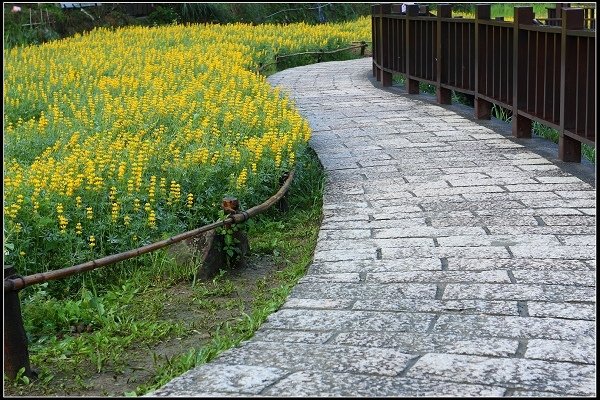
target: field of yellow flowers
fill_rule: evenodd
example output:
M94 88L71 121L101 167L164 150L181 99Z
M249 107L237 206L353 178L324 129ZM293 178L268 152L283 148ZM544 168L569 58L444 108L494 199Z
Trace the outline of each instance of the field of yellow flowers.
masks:
M245 208L259 203L277 191L280 174L293 168L298 153L304 149L312 131L287 98L255 71L260 64L272 61L275 55L311 50L329 50L347 46L351 41L370 41L370 19L364 18L354 22L313 26L302 23L287 25L174 25L159 27L133 27L114 30L102 29L37 46L19 47L4 51L4 242L5 264L13 264L21 275L65 267L146 244L215 220L222 197L228 195L238 197Z

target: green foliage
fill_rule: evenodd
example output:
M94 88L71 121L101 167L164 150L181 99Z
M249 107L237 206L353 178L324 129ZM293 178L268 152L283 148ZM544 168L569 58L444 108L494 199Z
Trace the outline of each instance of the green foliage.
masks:
M53 4L47 4L41 3L38 5L33 4L21 5L21 11L17 12L12 12L8 3L4 5L4 20L3 43L5 48L35 44L40 44L52 40L58 39L60 36L55 27L57 21L59 22L63 20L64 16L61 9Z
M589 160L593 163L595 164L596 162L596 148L592 146L590 146L586 144L582 144L582 156Z
M524 6L532 6L536 18L547 18L547 8L552 8L556 6L556 3L491 3L491 18L499 17L503 17L507 20L512 20L514 16L514 8ZM475 3L452 3L453 15L461 15L467 18L475 18ZM430 10L436 11L438 3L429 3L428 5Z
M298 172L288 193L290 209L295 211L316 212L320 213L325 182L326 177L315 152L310 148L306 148L297 159L296 168ZM270 213L277 213L277 211L271 209Z
M309 23L328 22L338 22L352 20L362 16L370 14L370 7L368 3L321 3L321 15L315 2L303 4L299 3L180 3L172 7L181 17L182 22L204 22L227 23L233 22L270 23L280 23L305 22Z
M17 372L17 374L12 382L14 387L21 385L31 385L32 383L28 376L25 375L25 367L21 367ZM8 382L9 379L5 374L4 376L4 380Z
M229 268L238 260L241 255L241 250L238 245L240 241L233 235L237 232L245 229L245 224L233 224L228 226L224 226L216 229L216 233L222 236L223 240L223 245L221 250L226 254L226 267ZM224 220L228 218L230 214L226 214L223 210L220 210L219 215L219 220Z
M134 346L155 344L160 341L185 334L182 324L158 318L167 300L165 290L175 282L190 281L196 272L193 264L181 266L163 251L157 251L128 261L73 277L27 288L22 293L24 322L29 339L32 364L41 369L40 385L53 385L55 374L68 374L84 390L86 386L84 380L91 371L122 371L126 361L122 355ZM253 308L239 318L226 322L219 327L210 345L185 355L156 361L157 374L153 382L139 388L138 393L144 393L163 379L169 379L184 366L212 359L220 352L251 336L265 318L282 304L286 296L310 263L319 225L324 175L315 155L308 148L296 158L297 172L289 193L290 211L284 215L273 209L248 223L250 239L258 249L272 246L270 251L285 268L273 278L278 284L272 290L266 279L257 291ZM201 308L214 310L218 305L213 299L236 292L237 288L223 273L210 283L195 285L195 300ZM240 308L239 302L231 301L221 306L231 310ZM8 235L4 240L5 250L10 251L12 241ZM71 285L70 281L83 277L83 285ZM140 238L140 244L144 244L148 238ZM23 226L24 232L31 227Z
M493 103L491 111L491 115L495 118L503 121L508 122L511 120L512 114L511 110L501 107Z
M153 12L148 15L148 22L154 26L168 24L174 24L179 22L181 18L175 10L170 7L158 5Z
M491 11L492 18L498 16L502 16L506 19L514 19L514 8L522 6L532 6L535 17L539 18L543 18L547 17L547 7L555 7L556 3L500 3L496 4L492 4Z

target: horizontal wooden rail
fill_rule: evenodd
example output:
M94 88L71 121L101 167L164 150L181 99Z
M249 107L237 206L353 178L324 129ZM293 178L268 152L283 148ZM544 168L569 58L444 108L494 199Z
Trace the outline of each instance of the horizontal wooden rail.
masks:
M452 91L463 93L473 97L476 118L490 119L493 105L508 109L512 116L512 132L515 137L530 138L533 120L559 131L559 158L564 161L581 162L581 143L595 146L596 121L595 9L569 8L569 4L557 3L557 8L548 8L548 18L536 20L532 7L515 7L513 22L491 18L491 4L479 4L475 6L475 18L452 18L452 4L438 4L436 17L422 6L410 5L379 4L372 7L373 74L384 87L392 85L392 74L403 74L406 81L406 89L409 94L419 94L419 82L436 86L437 99L440 104L450 104Z

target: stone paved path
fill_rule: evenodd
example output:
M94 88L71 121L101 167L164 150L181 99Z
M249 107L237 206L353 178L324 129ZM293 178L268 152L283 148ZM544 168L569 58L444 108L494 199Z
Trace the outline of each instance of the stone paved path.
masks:
M311 142L328 174L324 205L324 217L312 266L280 311L274 313L251 340L174 380L150 396L595 396L595 280L596 252L595 189L541 157L489 129L436 105L376 88L369 80L371 59L353 61L325 63L286 70L268 78L272 84L285 87L315 131Z

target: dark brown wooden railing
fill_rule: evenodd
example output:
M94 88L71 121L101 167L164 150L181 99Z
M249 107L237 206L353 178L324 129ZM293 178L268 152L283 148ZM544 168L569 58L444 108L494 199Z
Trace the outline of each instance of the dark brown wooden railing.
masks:
M531 137L532 122L536 121L559 131L559 158L564 161L581 162L581 143L595 146L596 122L595 9L569 8L562 6L548 10L548 19L535 19L532 7L514 7L514 22L506 22L501 18L491 19L491 5L477 5L475 18L452 17L452 5L439 4L435 16L422 6L407 5L404 11L399 4L379 4L372 7L373 75L385 86L392 86L392 74L403 74L406 80L406 89L409 94L419 94L419 82L436 86L437 99L440 104L450 104L452 90L473 96L476 118L490 119L493 104L511 111L513 136L521 138Z

